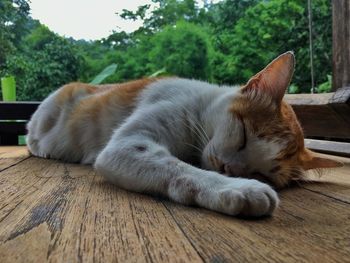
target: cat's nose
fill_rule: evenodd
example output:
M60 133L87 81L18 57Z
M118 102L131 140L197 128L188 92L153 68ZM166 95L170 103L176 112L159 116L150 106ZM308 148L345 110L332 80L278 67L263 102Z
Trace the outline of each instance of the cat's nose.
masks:
M245 175L246 173L247 168L246 165L239 163L232 163L230 164L225 164L224 169L226 174L233 176L241 177Z

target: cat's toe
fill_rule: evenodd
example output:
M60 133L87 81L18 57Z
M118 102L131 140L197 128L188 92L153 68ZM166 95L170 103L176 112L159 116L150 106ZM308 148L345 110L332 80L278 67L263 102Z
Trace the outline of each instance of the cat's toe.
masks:
M250 180L252 181L243 191L245 199L244 207L242 209L240 214L246 216L252 216L257 217L262 216L271 215L277 207L279 203L279 199L277 194L271 187L266 184L261 183L255 180Z
M240 191L233 189L226 189L219 192L219 197L220 203L219 201L220 206L218 210L221 212L231 215L236 215L240 214L245 205L245 197Z

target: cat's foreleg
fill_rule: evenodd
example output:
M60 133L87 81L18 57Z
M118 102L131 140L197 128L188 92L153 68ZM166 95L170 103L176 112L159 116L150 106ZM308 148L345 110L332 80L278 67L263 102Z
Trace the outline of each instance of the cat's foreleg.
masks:
M202 170L183 162L171 155L167 148L155 142L146 136L134 135L129 137L117 138L114 136L97 158L95 163L95 167L99 173L106 177L110 181L123 188L133 191L147 193L160 194L182 204L196 205L220 212L232 215L244 215L255 216L270 215L278 205L278 198L276 193L270 186L255 180L236 178L229 178L212 171Z

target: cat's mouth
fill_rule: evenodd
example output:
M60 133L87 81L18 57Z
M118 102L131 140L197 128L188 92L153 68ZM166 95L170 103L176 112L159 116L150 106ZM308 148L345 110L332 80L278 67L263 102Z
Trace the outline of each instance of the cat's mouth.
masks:
M244 174L240 173L235 173L234 171L230 171L227 169L227 165L222 162L216 158L215 157L216 160L215 165L213 164L218 172L223 175L230 177L238 177L250 179L254 179L267 184L271 185L275 185L273 181L267 176L264 174L259 172L245 173Z
M217 158L212 156L210 160L216 171L223 175L230 177L234 177L238 178L238 177L250 179L254 179L270 185L275 186L275 183L266 175L262 173L256 171L251 173L247 173L246 171L242 171L236 172L233 170L231 171L226 167L229 166Z

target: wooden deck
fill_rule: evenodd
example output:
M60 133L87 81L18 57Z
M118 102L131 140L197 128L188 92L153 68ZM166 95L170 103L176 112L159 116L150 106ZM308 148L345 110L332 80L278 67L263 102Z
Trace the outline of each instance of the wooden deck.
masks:
M158 198L127 192L107 183L88 166L75 165L49 160L29 157L24 147L0 147L0 262L187 262L350 262L350 159L341 158L346 163L345 167L330 171L315 182L289 188L280 192L281 204L273 217L256 220L239 219L198 208L183 206Z

